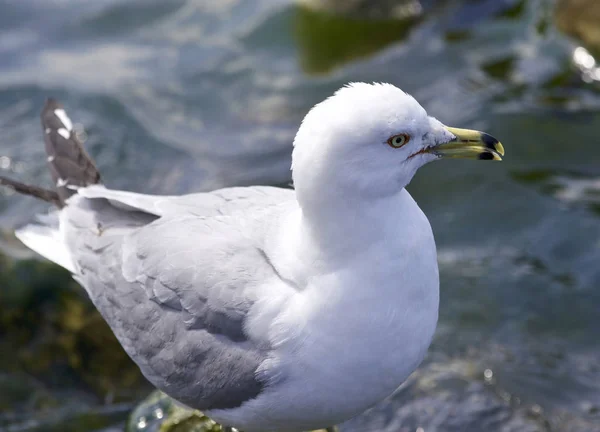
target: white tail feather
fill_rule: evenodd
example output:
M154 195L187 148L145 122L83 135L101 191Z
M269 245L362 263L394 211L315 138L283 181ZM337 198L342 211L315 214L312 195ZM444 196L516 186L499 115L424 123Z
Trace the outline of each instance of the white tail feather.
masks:
M63 241L63 237L59 229L59 211L55 211L49 214L38 216L39 223L30 224L16 230L15 234L18 239L28 247L40 255L75 274L74 266L70 254Z

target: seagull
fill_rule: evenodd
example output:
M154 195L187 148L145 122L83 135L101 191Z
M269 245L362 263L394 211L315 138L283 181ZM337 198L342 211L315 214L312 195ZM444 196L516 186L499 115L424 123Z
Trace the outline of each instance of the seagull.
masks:
M234 187L179 196L148 195L106 188L97 167L84 149L63 106L49 98L41 114L48 163L56 188L49 190L1 178L4 185L54 204L55 209L16 231L16 236L28 247L73 273L131 358L153 385L184 405L201 410L225 427L251 432L265 431L294 432L331 427L359 414L392 394L421 363L431 342L438 321L439 283L435 241L428 219L405 188L421 166L444 157L500 161L505 152L500 142L486 133L448 127L429 115L413 97L391 84L350 83L308 111L295 137L292 159L293 190L268 186Z

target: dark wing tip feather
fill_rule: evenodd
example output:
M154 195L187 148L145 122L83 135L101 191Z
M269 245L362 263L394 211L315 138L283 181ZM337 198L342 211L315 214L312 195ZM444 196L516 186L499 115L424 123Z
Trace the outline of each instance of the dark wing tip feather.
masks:
M75 192L68 186L77 187L100 183L101 176L92 159L87 153L74 130L72 122L66 113L62 104L53 98L48 98L41 112L41 120L50 171L60 197L63 202Z
M100 183L100 174L91 157L88 155L73 128L73 123L67 115L61 103L52 98L48 98L40 114L49 169L56 186L56 191L49 190L26 184L0 176L0 186L8 187L20 193L38 198L52 203L60 207L64 206L66 200L75 193L72 187L86 186Z

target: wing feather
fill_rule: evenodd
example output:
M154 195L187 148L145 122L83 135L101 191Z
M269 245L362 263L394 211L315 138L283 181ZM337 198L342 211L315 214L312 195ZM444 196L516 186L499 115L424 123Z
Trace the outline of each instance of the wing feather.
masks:
M291 192L274 189L234 188L213 194L197 194L180 197L157 197L114 191L95 186L82 189L72 198L64 210L67 245L73 258L77 280L82 284L129 354L153 384L183 403L203 410L233 408L258 395L263 387L256 375L257 368L269 352L263 341L255 342L244 332L244 323L257 298L257 291L262 284L281 285L282 289L290 289L265 258L262 241L268 226L262 218L265 209L289 198ZM195 381L200 386L188 386Z

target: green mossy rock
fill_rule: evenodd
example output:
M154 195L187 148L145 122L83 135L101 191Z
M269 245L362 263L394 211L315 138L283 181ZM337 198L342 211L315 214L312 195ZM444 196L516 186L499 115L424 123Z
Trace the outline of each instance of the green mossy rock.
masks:
M221 425L216 423L201 412L196 410L186 408L178 404L172 399L160 391L155 391L136 408L131 414L126 428L126 432L220 432L226 430ZM316 432L326 432L324 431L313 431Z
M126 432L218 432L223 430L222 427L204 415L199 411L185 408L178 404L172 399L159 391L155 391L132 412L127 425Z
M6 354L0 357L0 410L7 412L20 412L23 406L36 411L52 404L53 394L61 392L66 388L85 393L100 400L110 397L115 401L126 401L135 399L146 393L149 387L136 366L125 353L109 328L86 296L85 292L71 277L69 273L51 263L34 260L17 261L0 254L0 351Z

